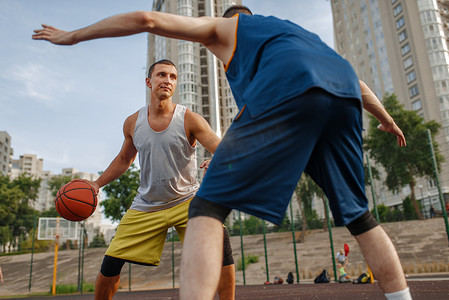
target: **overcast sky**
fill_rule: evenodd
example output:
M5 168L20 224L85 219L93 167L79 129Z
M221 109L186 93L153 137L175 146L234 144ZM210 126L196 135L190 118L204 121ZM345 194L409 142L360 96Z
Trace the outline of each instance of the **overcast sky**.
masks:
M122 127L125 118L145 104L145 83L147 43L147 33L124 38L95 40L68 47L56 46L47 42L31 40L32 31L44 23L66 30L79 29L114 14L137 10L151 10L153 0L128 0L124 1L94 0L60 1L50 0L0 0L0 131L8 131L16 159L23 154L35 154L44 160L44 170L49 170L55 174L60 174L62 169L72 167L84 172L95 173L104 170L119 151L123 140ZM329 0L278 0L274 1L243 0L243 4L249 6L255 14L271 15L290 20L318 34L329 46L333 47L332 17Z

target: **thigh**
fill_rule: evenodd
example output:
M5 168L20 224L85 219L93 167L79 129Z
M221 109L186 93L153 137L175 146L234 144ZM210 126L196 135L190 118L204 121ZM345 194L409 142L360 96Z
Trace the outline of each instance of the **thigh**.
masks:
M168 210L167 211L167 216L170 221L170 223L174 226L179 237L182 243L184 240L184 238L187 225L188 217L188 212L190 203L193 198L190 199Z
M106 255L142 264L155 265L159 264L160 259L165 242L167 232L169 225L166 221L166 216L164 211L150 212L143 212L129 209L122 219L107 251Z
M336 99L333 104L333 108L334 116L330 116L328 125L324 128L323 133L317 143L305 170L323 190L329 200L329 204L333 214L335 224L340 226L348 224L359 217L368 210L367 199L365 195L364 175L362 141L362 122L359 102L349 99Z

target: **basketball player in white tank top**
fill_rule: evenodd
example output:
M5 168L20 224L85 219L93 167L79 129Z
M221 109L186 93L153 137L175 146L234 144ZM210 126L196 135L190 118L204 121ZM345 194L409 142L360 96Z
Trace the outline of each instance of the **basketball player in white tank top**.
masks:
M168 228L174 226L183 241L187 222L189 205L199 186L196 177L196 166L195 147L197 141L213 154L221 141L204 118L181 105L173 104L172 99L177 83L177 70L173 63L166 59L152 64L146 83L151 90L151 104L141 109L126 119L123 129L124 141L120 152L98 179L93 182L85 180L98 192L100 188L121 176L134 161L138 152L141 169L141 183L133 203L120 222L115 236L108 248L96 282L95 299L111 299L119 287L121 269L125 261L148 265L158 265L160 260ZM235 269L229 239L225 228L224 252L222 278L217 289L220 299L235 299ZM207 160L199 166L206 170L211 160Z

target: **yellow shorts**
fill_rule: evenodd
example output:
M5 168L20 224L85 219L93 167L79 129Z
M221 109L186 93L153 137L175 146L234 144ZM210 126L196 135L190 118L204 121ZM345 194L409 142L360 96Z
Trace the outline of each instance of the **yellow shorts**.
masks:
M166 238L167 232L170 227L174 226L182 242L183 241L188 219L188 210L191 199L176 206L156 212L143 212L129 209L125 214L121 220L114 237L105 254L116 258L147 265L159 265Z

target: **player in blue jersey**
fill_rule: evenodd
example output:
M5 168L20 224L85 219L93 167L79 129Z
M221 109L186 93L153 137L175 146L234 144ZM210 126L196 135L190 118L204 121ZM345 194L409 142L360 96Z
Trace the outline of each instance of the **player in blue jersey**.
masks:
M135 12L113 16L80 30L67 32L45 25L36 31L32 38L47 40L56 44L71 45L92 39L123 36L144 32L201 43L224 63L228 80L240 111L218 147L201 187L190 206L189 219L181 263L181 299L212 299L220 276L220 260L222 244L222 224L232 208L244 211L279 225L300 175L305 171L318 183L329 199L335 223L346 226L358 242L365 257L387 298L410 299L410 294L397 253L389 237L370 214L365 194L362 145L362 106L380 121L379 129L396 135L399 146L405 146L405 137L378 99L364 83L360 82L349 63L327 46L314 34L291 22L271 17L253 15L246 7L238 6L228 10L223 18L204 17L194 18L156 12ZM382 252L382 260L376 257Z

